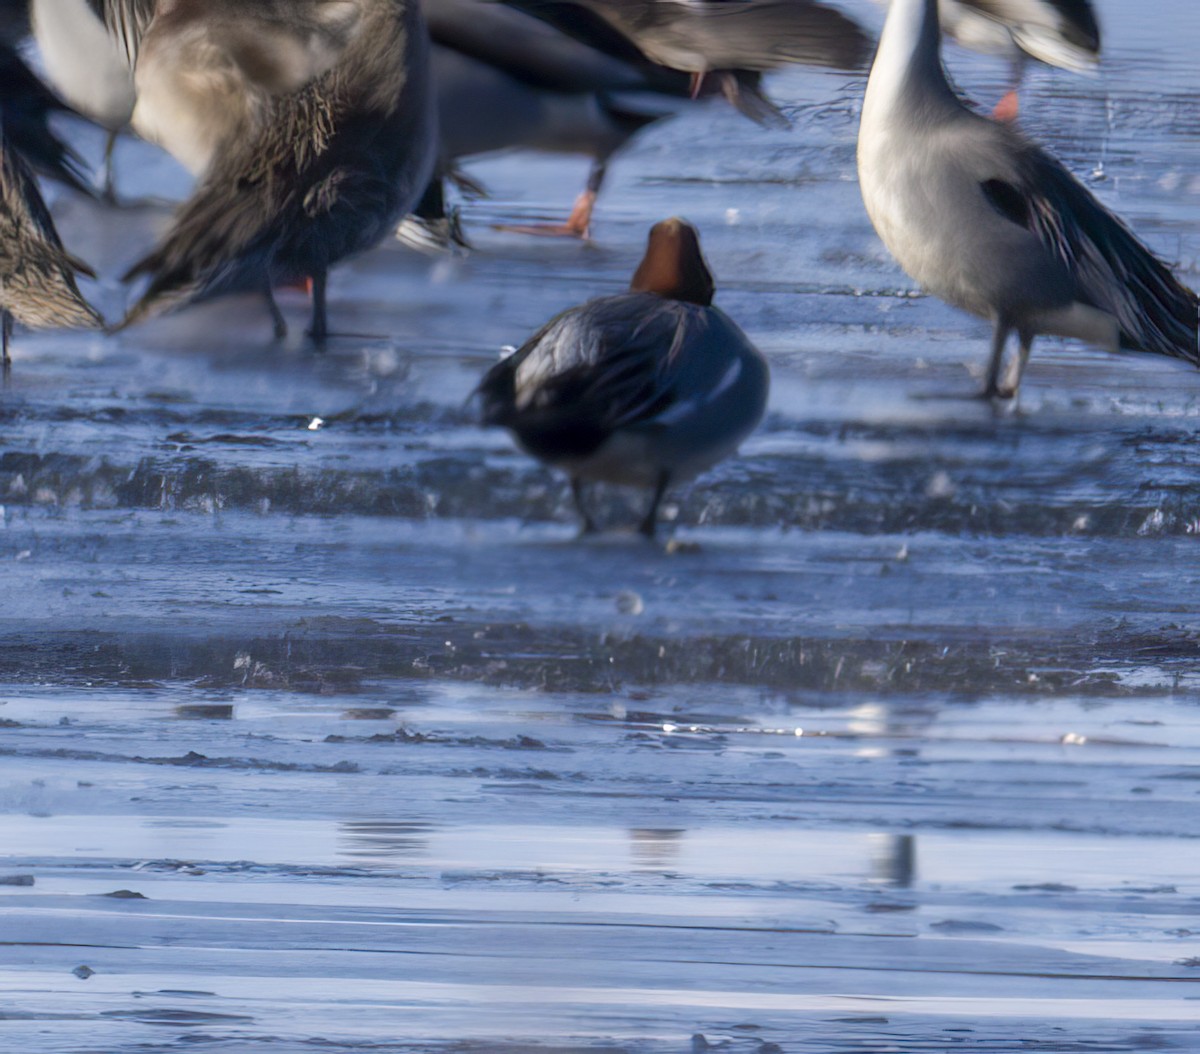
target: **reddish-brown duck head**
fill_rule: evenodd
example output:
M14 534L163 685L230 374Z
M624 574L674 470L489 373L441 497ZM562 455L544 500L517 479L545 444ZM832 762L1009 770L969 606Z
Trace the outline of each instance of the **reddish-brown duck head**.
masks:
M701 252L698 233L695 228L681 218L673 217L658 223L651 229L645 254L633 277L630 288L637 292L652 292L664 297L706 306L711 304L714 292L714 281Z

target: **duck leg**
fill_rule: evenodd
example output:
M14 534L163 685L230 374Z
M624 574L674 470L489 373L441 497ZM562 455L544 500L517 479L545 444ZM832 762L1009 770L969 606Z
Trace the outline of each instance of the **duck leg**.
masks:
M584 240L588 239L590 232L590 223L595 203L606 174L606 160L597 160L593 162L585 190L578 196L565 224L496 225L496 229L516 233L548 237L574 237Z
M1015 398L1018 393L1021 380L1030 355L1034 337L1034 333L1024 330L1019 330L1019 350L1017 358L1011 363L1005 378L1007 384L996 393L1003 398Z
M996 105L993 111L993 115L997 120L1008 123L1015 122L1019 116L1019 91L1023 81L1025 62L1023 58L1013 59L1012 72L1009 89Z
M584 502L584 485L580 477L572 477L570 482L574 502L581 519L580 537L596 533L598 529L596 524Z
M1006 344L1012 327L1002 320L998 320L994 330L991 353L985 389L979 394L981 398L990 399L1000 397L1005 397L999 386L999 380Z
M427 254L438 255L471 249L462 231L458 208L448 209L445 200L444 177L440 174L435 174L420 200L411 213L400 222L395 233L397 240L408 247Z
M104 180L102 190L102 200L108 205L116 205L118 201L115 186L114 153L119 132L114 130L109 132L106 142L104 154Z
M276 301L269 276L265 279L264 290L264 297L272 319L274 336L275 340L282 340L287 337L288 329L287 323Z
M328 336L327 297L327 271L323 268L316 271L311 277L312 311L312 321L308 334L316 344L322 344Z
M649 539L654 539L657 531L658 517L658 510L670 484L671 477L668 471L664 470L660 472L650 506L638 529L640 533Z

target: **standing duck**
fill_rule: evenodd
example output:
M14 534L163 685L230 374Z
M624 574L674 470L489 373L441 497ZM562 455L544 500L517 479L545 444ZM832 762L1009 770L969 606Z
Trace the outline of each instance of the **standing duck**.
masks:
M566 223L503 228L529 234L587 237L593 207L612 156L640 130L674 112L647 95L680 99L724 95L734 106L760 123L780 125L787 121L759 87L763 71L792 63L851 69L866 64L870 40L858 24L836 10L810 0L774 0L608 3L598 0L509 0L503 5L481 0L426 0L425 9L435 47L434 66L443 135L443 171L459 158L511 147L586 154L594 160L587 183ZM425 222L442 218L439 182L420 214Z
M479 386L483 424L509 428L527 453L568 473L585 534L597 528L583 501L584 482L595 481L651 488L654 496L638 530L648 538L655 535L659 506L670 485L686 481L733 453L761 420L767 403L769 372L765 358L730 319L711 303L715 287L693 227L674 217L653 226L646 252L626 293L596 299L557 315L513 354L490 369Z
M858 173L865 206L876 230L898 263L927 291L994 324L994 333L984 395L1014 397L1035 336L1042 334L1078 338L1114 352L1121 349L1155 352L1199 364L1197 297L1060 163L1009 125L987 119L966 108L949 85L941 63L937 0L893 0L868 82L858 138ZM1019 340L1018 354L1003 386L1000 375L1008 337L1015 331Z
M89 267L65 251L33 176L0 125L0 357L6 374L10 367L9 345L14 320L33 328L100 328L104 321L83 298L75 281L76 272L96 277Z
M47 77L69 104L108 132L104 161L104 197L111 202L115 200L113 156L117 136L130 122L136 100L131 64L123 46L108 33L101 11L97 12L91 0L32 0L31 12L34 35L39 47Z
M429 84L428 39L417 0L181 0L159 6L140 40L136 65L138 128L160 138L175 137L177 157L191 153L204 178L157 249L130 269L125 279L149 275L149 285L126 317L126 325L152 314L233 291L258 290L267 298L278 337L287 331L272 294L272 286L311 280L313 307L310 335L319 342L327 335L326 284L329 267L379 243L417 201L432 175L436 149L436 118Z
M686 78L671 72L625 61L596 48L519 9L480 0L425 0L423 7L433 42L433 78L438 101L441 173L453 172L459 160L517 147L557 153L583 153L593 160L587 184L565 224L505 228L523 233L588 237L592 210L611 158L639 131L672 112L643 98L628 98L636 92L686 96ZM417 210L425 221L444 215L439 178L429 202L432 212Z

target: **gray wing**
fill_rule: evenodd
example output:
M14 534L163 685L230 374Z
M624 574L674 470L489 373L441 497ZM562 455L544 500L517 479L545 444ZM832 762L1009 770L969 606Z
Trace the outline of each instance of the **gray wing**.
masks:
M647 76L627 63L576 40L531 14L509 7L477 0L425 0L423 7L432 40L501 70L518 80L539 88L567 92L639 90L649 86Z
M1064 166L1033 144L1015 136L1015 165L1013 176L980 181L984 196L1001 215L1035 234L1049 251L1066 265L1075 282L1075 299L1112 314L1118 320L1123 347L1179 357L1200 364L1196 294L1181 284L1162 261L1146 248L1123 222L1104 207Z
M653 60L691 72L705 69L764 71L795 63L847 69L861 68L870 53L870 40L859 25L838 10L810 0L650 0L586 0L587 5L622 29Z

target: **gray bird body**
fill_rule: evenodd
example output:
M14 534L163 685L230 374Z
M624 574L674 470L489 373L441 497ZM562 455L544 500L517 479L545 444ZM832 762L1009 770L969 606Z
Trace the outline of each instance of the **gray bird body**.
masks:
M600 161L615 152L637 129L656 118L648 114L643 121L627 121L607 98L609 93L650 90L652 84L640 70L569 37L536 18L515 9L474 0L432 0L424 6L434 44L433 67L438 103L442 162L515 148L586 154Z
M74 279L77 272L92 274L90 268L70 255L64 248L32 174L4 136L0 133L0 311L3 315L3 360L8 361L8 337L12 319L32 328L99 328L104 322L82 296Z
M210 144L206 175L159 247L126 275L150 274L151 283L126 320L226 292L310 278L314 280L313 336L324 335L324 280L329 267L380 242L417 200L432 174L436 151L436 116L429 84L428 40L416 0L187 0L179 0L170 19L156 17L143 37L138 62L138 85L155 83L153 105L163 114L178 110L191 115L191 141ZM149 89L139 92L139 111L149 101Z
M876 230L897 261L926 290L960 308L992 321L996 328L988 385L989 394L999 394L998 375L1006 337L1015 330L1022 342L1014 389L1034 338L1038 333L1080 338L1114 351L1121 347L1156 352L1198 362L1196 295L1182 286L1160 262L1059 163L1011 127L984 118L967 109L950 88L940 63L937 11L935 0L893 0L864 100L858 147L858 168L864 203Z
M641 529L654 534L657 506L669 485L691 479L731 454L759 423L767 405L769 370L765 359L727 315L711 305L712 285L693 230L676 219L657 224L630 292L596 299L557 315L515 352L488 371L479 388L483 423L509 428L526 452L569 473L587 530L593 527L581 501L580 484L593 481L656 488L654 500Z

